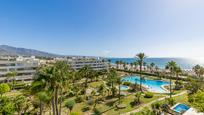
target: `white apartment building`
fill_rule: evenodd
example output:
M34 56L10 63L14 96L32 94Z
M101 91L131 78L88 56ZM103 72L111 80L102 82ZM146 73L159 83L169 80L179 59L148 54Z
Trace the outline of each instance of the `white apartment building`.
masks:
M78 70L87 65L91 67L95 70L101 70L108 69L108 63L106 59L100 57L96 57L80 56L69 56L71 57L61 58L57 58L54 60L62 60L67 61L67 62L73 69Z
M39 65L39 60L37 59L33 56L29 57L25 57L19 56L18 57L14 56L1 56L0 59L0 80L1 82L9 78L7 78L7 73L14 71L17 72L17 76L14 78L18 81L23 81L32 80L36 71L36 69Z

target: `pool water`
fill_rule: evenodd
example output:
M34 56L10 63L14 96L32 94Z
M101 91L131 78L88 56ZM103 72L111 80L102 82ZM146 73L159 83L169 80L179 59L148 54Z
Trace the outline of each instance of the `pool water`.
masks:
M169 82L162 81L160 80L156 80L142 79L141 81L143 86L145 86L150 92L163 93L168 93L168 91L167 91L161 87L164 85L169 85ZM140 77L138 76L129 76L122 78L122 82L129 82L133 83L137 82L135 83L140 84Z
M179 104L177 105L172 109L177 112L182 113L188 110L190 107L186 106L188 105L183 104Z
M128 86L122 85L121 87L120 85L120 90L128 90L130 88Z

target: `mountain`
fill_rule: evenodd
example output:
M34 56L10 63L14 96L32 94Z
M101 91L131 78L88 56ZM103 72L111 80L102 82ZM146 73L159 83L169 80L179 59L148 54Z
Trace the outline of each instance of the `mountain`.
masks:
M32 49L20 48L15 47L6 45L0 45L0 55L10 55L14 56L15 55L30 56L34 56L49 57L59 57L60 55L50 53L36 50Z

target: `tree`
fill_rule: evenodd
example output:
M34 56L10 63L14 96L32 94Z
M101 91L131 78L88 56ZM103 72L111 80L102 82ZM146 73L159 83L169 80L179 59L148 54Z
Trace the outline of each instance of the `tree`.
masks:
M199 65L197 65L193 67L193 69L197 76L200 77L204 74L204 68Z
M24 112L23 111L26 107L27 100L25 96L21 95L19 95L15 97L14 100L14 105L15 109L18 113L18 115L20 115Z
M17 72L15 71L11 72L10 72L6 74L8 80L9 78L9 81L12 77L12 89L14 89L15 83L15 79L16 81L15 77L17 76Z
M0 99L0 114L3 115L13 115L15 110L14 111L14 107L13 103L10 98L9 98L5 96L1 96Z
M88 79L92 77L93 75L93 68L91 68L91 67L87 65L85 66L79 70L79 74L80 74L82 78L85 78L85 84L84 82L86 88L88 85Z
M135 98L134 103L137 105L141 103L140 99L141 97L142 92L141 94L141 92L137 92L135 95Z
M122 83L122 81L120 77L118 77L116 81L117 85L118 83L119 89L119 96L118 94L119 98L119 105L121 102L121 87L120 87Z
M70 114L72 110L75 104L76 104L74 100L67 100L69 101L65 102L65 107L66 107L70 110Z
M4 83L0 84L0 92L1 98L3 94L10 91L10 88L8 84Z
M112 96L116 95L115 94L115 89L114 84L117 82L117 78L118 76L115 70L114 69L110 69L110 70L107 77L108 83L112 84L111 85Z
M51 99L53 115L60 115L61 106L59 106L57 105L62 103L62 101L58 102L59 96L58 98L59 94L60 94L62 98L62 91L64 87L65 87L67 83L70 79L69 78L69 69L70 69L66 62L62 61L57 61L57 62L51 65L42 66L42 67L38 69L37 73L37 77L36 78L32 84L31 89L31 91L35 94L39 92L44 91L49 92Z
M151 106L152 109L154 114L157 115L161 115L161 103L156 102L158 103L153 103Z
M175 69L176 71L177 66L176 62L172 61L171 61L167 63L165 68L168 70L169 70L170 74L169 78L170 82L169 86L170 88L170 99L172 96L172 78L175 74Z
M198 91L198 92L194 94L189 97L189 101L193 106L194 107L199 111L202 112L204 112L204 92L200 91Z
M102 101L106 95L107 89L106 85L104 83L100 85L98 91L100 93Z
M151 73L153 72L155 67L155 63L150 63L150 67Z
M142 93L142 68L144 64L144 60L147 56L143 53L140 53L136 55L136 57L138 60L137 61L140 67L140 89Z

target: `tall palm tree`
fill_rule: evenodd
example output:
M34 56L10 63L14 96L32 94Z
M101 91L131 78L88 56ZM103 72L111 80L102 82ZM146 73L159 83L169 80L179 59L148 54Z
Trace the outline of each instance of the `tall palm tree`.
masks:
M140 89L142 93L142 68L144 64L144 60L147 56L143 53L140 53L136 55L137 61L140 67Z
M53 115L59 115L61 114L59 110L61 109L58 106L58 99L59 93L62 97L62 92L63 88L69 79L68 72L69 74L69 66L63 61L59 61L52 65L43 66L38 69L37 72L36 78L32 84L31 89L32 92L38 92L45 91L50 92L50 94L52 106ZM61 104L61 101L60 102Z
M111 85L111 88L112 96L114 96L114 92L115 90L114 87L115 89L114 85L117 80L118 75L117 74L115 70L114 69L110 69L110 70L107 76L108 81Z
M172 78L175 74L175 73L177 66L176 62L175 61L171 61L167 63L165 68L168 70L169 70L170 75L169 77L170 83L170 87L169 85L170 89L170 99L172 96Z

